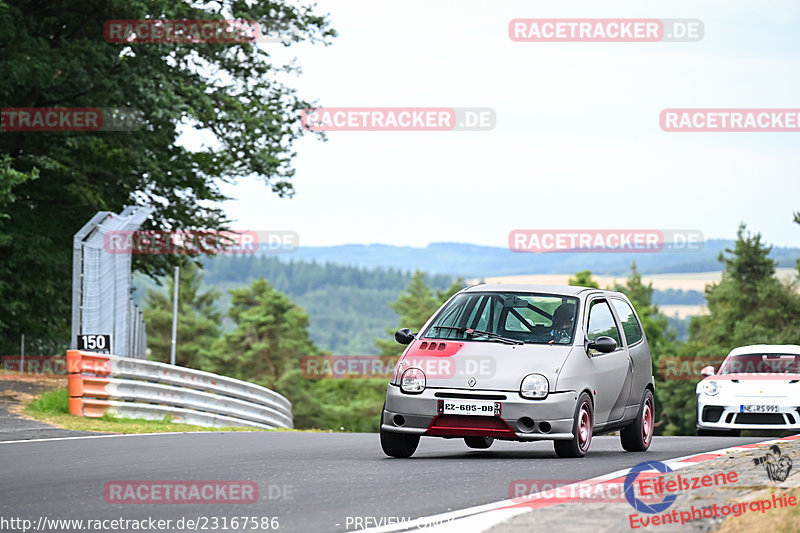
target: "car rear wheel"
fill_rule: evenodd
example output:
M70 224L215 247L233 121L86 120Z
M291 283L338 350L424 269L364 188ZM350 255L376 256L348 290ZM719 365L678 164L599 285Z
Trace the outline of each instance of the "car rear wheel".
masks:
M588 451L591 441L593 433L593 408L591 398L587 393L583 392L579 397L576 407L572 432L574 436L569 440L558 440L554 441L554 448L557 455L564 458L579 458L585 456Z
M470 448L477 449L488 449L492 445L494 441L494 437L464 437L465 444Z
M653 393L648 389L646 389L641 402L639 411L636 420L628 426L622 429L620 433L620 439L623 449L630 452L645 452L649 447L653 437L655 414Z

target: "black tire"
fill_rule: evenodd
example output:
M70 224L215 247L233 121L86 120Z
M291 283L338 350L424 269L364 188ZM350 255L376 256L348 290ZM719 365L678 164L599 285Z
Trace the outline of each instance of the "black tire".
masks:
M387 456L399 458L408 458L412 456L418 447L420 436L403 433L388 432L381 428L379 431L382 450ZM385 409L385 403L381 413L381 426L383 421L383 413Z
M574 437L569 440L558 440L554 441L554 448L557 455L563 458L580 458L585 456L590 446L593 433L593 407L591 398L585 391L579 396L576 406L572 431Z
M697 428L697 436L716 436L720 437L724 436L731 437L738 437L742 434L740 430L713 430Z
M418 447L420 436L402 433L389 432L380 429L380 439L383 452L388 456L399 458L407 458L411 457Z
M654 398L652 392L648 389L646 389L641 401L637 417L632 423L624 428L620 432L620 439L623 449L629 452L642 452L647 451L651 443L654 431L655 412L654 405Z
M494 437L476 437L464 437L465 444L470 448L477 449L488 449L492 445L494 441Z

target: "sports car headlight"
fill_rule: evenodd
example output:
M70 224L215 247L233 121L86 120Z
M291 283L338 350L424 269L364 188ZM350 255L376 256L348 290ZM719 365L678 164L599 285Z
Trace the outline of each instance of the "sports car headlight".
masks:
M424 391L426 384L426 378L424 373L421 369L415 368L409 368L402 374L401 381L401 391L406 393L417 394Z
M539 399L545 398L548 395L549 385L547 378L540 374L528 374L522 381L520 389L520 395L526 398Z
M706 395L713 396L719 393L719 389L718 385L716 381L711 380L704 382L703 391Z

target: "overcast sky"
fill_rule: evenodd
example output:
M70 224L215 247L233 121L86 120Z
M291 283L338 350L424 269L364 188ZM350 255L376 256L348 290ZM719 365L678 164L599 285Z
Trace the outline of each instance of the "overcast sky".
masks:
M372 243L419 246L445 241L505 247L510 229L606 228L700 229L707 238L733 238L740 220L779 246L800 246L800 226L791 222L793 211L800 211L800 133L666 133L659 129L659 111L676 107L800 108L800 5L796 2L648 2L632 7L631 2L429 1L320 0L319 11L328 12L339 35L330 47L302 45L288 49L303 66L302 76L291 81L303 97L329 107L489 107L496 111L497 126L489 132L330 132L326 143L308 135L297 145L295 198L279 199L264 186L251 180L223 189L234 198L225 207L239 229L290 229L299 232L301 245ZM700 42L618 43L519 43L509 40L507 27L512 18L694 18L703 20L705 35Z

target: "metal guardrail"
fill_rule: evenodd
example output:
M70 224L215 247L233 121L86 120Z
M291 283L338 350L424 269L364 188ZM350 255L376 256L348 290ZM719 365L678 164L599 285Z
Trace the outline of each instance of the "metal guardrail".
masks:
M291 402L280 394L255 384L206 372L161 363L74 350L68 350L67 363L70 414L82 416L99 417L106 413L125 418L140 418L159 420L168 415L173 421L209 427L233 426L271 428L293 428Z

